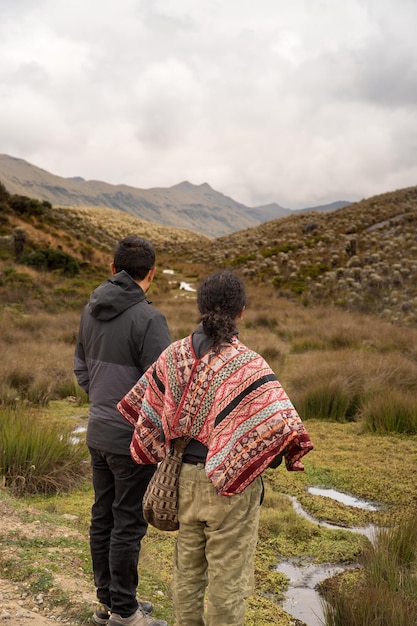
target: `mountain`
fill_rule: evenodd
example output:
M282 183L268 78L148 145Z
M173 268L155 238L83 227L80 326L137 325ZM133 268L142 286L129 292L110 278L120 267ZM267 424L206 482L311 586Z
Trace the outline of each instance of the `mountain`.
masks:
M79 176L68 178L57 176L31 164L24 160L3 154L0 158L0 180L10 194L22 195L43 201L48 201L54 206L100 206L119 210L149 222L182 228L214 238L255 226L261 223L295 213L274 203L268 205L250 208L215 190L208 184L194 185L186 181L168 188L141 189L126 185L115 185L93 180L87 181ZM317 207L317 210L328 210Z
M273 203L252 208L247 208L247 213L258 221L258 225L272 220L308 212L331 212L344 207L348 206L352 203L348 201L338 201L327 204L295 210L288 209L281 206L276 203Z
M302 213L315 211L318 212L330 212L348 206L353 203L347 201L337 201L324 205L320 205L312 207L308 207L300 210L298 212Z
M247 209L248 214L252 216L256 220L258 224L266 222L274 219L278 219L284 217L294 214L294 211L285 208L281 206L276 203L271 203L269 204Z
M248 213L247 207L214 190L206 183L196 186L186 181L168 188L139 189L126 185L113 185L98 181L87 181L80 177L65 178L54 175L23 160L6 155L0 155L0 180L11 194L25 195L40 200L46 200L54 206L95 206L108 207L128 213L149 222L184 228L213 237L256 225L260 221Z

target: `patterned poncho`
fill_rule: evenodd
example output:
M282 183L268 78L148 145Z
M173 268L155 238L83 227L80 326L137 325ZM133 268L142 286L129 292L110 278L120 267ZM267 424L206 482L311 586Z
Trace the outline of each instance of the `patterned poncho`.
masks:
M241 492L264 471L276 456L284 451L287 469L293 471L305 469L299 459L314 447L297 412L271 369L263 358L236 339L218 354L211 350L201 358L197 358L192 347L192 335L170 345L118 405L118 410L135 428L130 448L133 459L140 464L159 463L170 450L173 439L186 435L198 440L208 448L205 472L220 495L229 496Z

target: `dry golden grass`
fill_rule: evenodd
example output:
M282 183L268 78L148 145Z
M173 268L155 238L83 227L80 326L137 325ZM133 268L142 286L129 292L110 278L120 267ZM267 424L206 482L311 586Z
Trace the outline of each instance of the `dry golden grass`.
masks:
M59 396L61 387L70 386L73 380L72 363L79 317L79 313L71 312L55 315L42 312L40 313L25 314L18 311L2 310L0 314L0 322L1 336L0 343L2 358L0 362L0 401L14 405L27 399L35 404L44 404Z
M105 207L80 206L78 207L65 207L55 208L54 212L65 215L67 223L72 223L83 232L95 233L98 240L101 234L115 242L130 234L134 233L151 240L158 247L172 240L179 244L183 242L192 242L209 241L208 237L183 228L176 228L143 220L125 212Z
M35 216L26 224L20 215L8 214L9 228L19 225L28 229L28 247L54 245L71 251L81 265L80 275L71 280L56 273L42 273L13 262L4 249L0 261L0 277L3 281L2 311L3 385L8 398L21 383L30 397L56 397L60 388L70 388L73 350L79 315L90 293L106 276L115 241L132 231L152 239L157 247L157 272L149 297L166 314L173 341L193 331L198 318L194 292L178 289L182 280L195 287L203 276L224 266L236 267L245 278L248 294L248 305L240 330L241 340L266 358L292 397L299 411L329 419L358 419L365 404L369 414L372 398L384 391L415 393L417 376L417 328L411 323L414 316L411 266L417 254L414 231L416 190L410 189L360 203L331 214L307 214L290 217L213 241L190 232L149 223L119 211L94 207L51 209L40 220ZM355 310L349 311L324 303L331 290L331 280L337 280L346 278L345 269L354 274L357 293L377 299L378 294L369 292L363 272L371 267L382 275L389 254L393 270L401 275L403 291L392 298L391 311L402 309L403 320L387 321L385 313L378 317ZM329 266L318 303L303 294L305 307L297 299L284 297L274 284L274 275L286 273L287 285L302 278L314 291L320 276L307 276L306 270L320 262ZM346 251L344 244L354 236L359 238L353 254ZM16 348L25 343L27 358L21 362ZM62 342L57 327L61 323L66 338ZM396 270L397 263L398 249L405 256ZM393 249L393 239L404 244ZM174 274L164 274L163 269L171 269ZM52 312L60 312L56 322ZM35 393L37 379L40 393ZM377 280L371 287L378 290ZM392 220L386 227L383 220Z
M277 298L268 286L248 285L248 306L240 326L240 338L250 347L264 356L271 365L284 385L298 403L309 390L335 385L364 399L385 389L405 390L414 394L417 389L417 360L416 355L417 329L399 327L371 317L328 308L303 307L284 298ZM52 398L60 383L71 377L73 352L81 309L88 297L87 291L84 298L79 297L79 306L71 311L63 311L56 315L44 312L27 312L10 304L0 312L1 340L3 358L0 367L3 381L26 378L44 380L50 378ZM191 280L179 274L167 275L159 267L156 279L148 295L155 305L166 315L173 341L193 331L198 319L195 292L179 290L178 286L182 279ZM198 280L190 282L196 288Z

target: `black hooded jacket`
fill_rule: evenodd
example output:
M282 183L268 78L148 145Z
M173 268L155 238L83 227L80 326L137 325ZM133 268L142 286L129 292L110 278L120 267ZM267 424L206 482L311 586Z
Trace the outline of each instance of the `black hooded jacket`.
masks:
M165 317L147 301L144 291L126 272L122 271L112 276L95 289L82 313L74 359L74 372L80 386L88 393L90 401L90 414L87 432L87 446L101 450L130 455L129 447L133 431L132 427L117 410L116 405L171 342Z

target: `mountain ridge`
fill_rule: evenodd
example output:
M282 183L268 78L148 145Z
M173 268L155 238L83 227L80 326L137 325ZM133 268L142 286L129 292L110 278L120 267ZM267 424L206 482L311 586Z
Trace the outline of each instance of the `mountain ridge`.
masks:
M197 185L184 181L170 187L158 187L143 189L124 184L115 185L98 180L85 180L82 176L60 177L17 157L0 154L0 180L10 194L23 195L42 201L48 201L54 206L100 206L119 210L146 221L187 229L214 238L255 226L267 221L295 214L303 211L293 211L275 203L254 207L249 207L214 189L206 182ZM328 204L313 210L334 210Z

